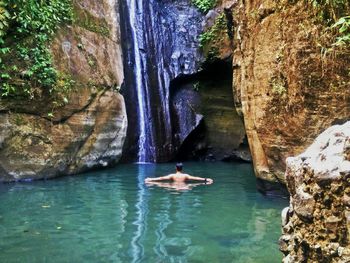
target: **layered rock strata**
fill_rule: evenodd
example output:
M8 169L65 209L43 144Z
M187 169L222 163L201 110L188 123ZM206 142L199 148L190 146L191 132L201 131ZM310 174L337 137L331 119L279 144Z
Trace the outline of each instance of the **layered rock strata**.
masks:
M283 210L282 214L283 234L280 240L280 248L285 256L282 262L350 262L350 121L342 125L333 126L322 133L310 147L303 153L295 157L287 159L286 181L291 197L289 207Z
M91 0L75 1L74 13L76 17L73 25L62 28L53 42L51 48L56 68L71 77L75 84L68 96L68 103L64 106L58 107L45 96L34 101L22 101L0 100L0 181L11 181L31 179L51 178L62 175L79 173L93 168L109 166L116 163L120 157L126 133L127 121L124 99L117 91L123 80L123 71L121 54L118 15L116 11L118 7L118 2L113 0L96 2Z
M246 1L240 0L232 7L233 13L234 41L233 72L234 76L233 87L238 111L242 113L257 177L265 180L284 182L285 160L288 156L294 156L305 150L322 130L334 124L342 123L350 117L350 76L347 69L350 65L350 59L345 50L332 50L334 38L326 27L325 23L319 19L318 13L304 1L278 1L262 0Z

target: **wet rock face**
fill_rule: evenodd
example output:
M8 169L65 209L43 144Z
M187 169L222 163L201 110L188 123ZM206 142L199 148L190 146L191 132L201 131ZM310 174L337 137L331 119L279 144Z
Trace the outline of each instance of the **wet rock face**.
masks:
M294 156L304 151L312 142L322 130L334 124L344 123L350 116L350 91L349 87L350 77L345 69L349 68L350 62L349 56L340 55L343 52L336 52L334 57L323 57L319 43L324 46L330 46L329 37L324 25L317 19L310 6L306 6L304 1L283 1L256 0L252 1L239 1L233 8L234 41L233 72L234 76L233 87L238 111L242 113L257 177L270 181L277 181L284 182L285 161L288 156Z
M200 107L201 99L199 93L194 90L192 85L185 85L174 94L171 100L172 102L172 115L173 127L176 132L174 135L176 141L175 145L182 145L191 133L198 127L203 120L203 116L200 112L199 105Z
M143 93L145 94L146 128L146 136L148 161L168 161L174 157L174 151L171 116L169 99L170 95L169 87L171 81L181 75L194 74L198 69L202 60L202 56L198 47L198 37L202 30L203 15L192 5L190 0L171 1L155 0L121 2L122 31L124 55L125 77L123 92L125 94L128 114L130 120L124 155L126 161L135 160L137 156L139 136L139 111L135 102L138 93L136 77L137 73L137 67L141 67ZM138 45L141 62L138 66L135 49ZM137 33L137 44L133 33L134 29ZM137 17L137 22L131 20L132 15ZM130 14L134 8L134 14Z
M93 1L75 1L75 11L78 15L77 21L74 25L61 29L51 47L55 65L57 69L71 76L76 83L68 97L68 104L53 111L54 117L49 119L48 112L52 111L51 105L47 98L36 101L0 101L0 181L13 181L31 179L51 178L62 175L79 173L94 168L103 167L114 164L119 160L126 133L127 121L124 99L114 88L121 85L123 78L122 64L118 25L118 17L116 13L118 2L114 1L100 1L98 5Z
M230 63L218 62L200 73L194 78L188 80L181 83L175 83L171 88L173 95L171 98L173 117L173 129L176 141L175 145L181 146L177 150L177 158L181 160L189 160L193 159L197 160L224 161L250 161L250 155L245 142L245 133L243 123L234 108L231 85L232 81L230 74L231 70Z
M135 1L139 4L136 9L138 40L138 45L141 53L142 81L144 92L147 96L147 130L150 152L150 161L167 161L177 158L204 158L233 160L242 159L249 160L249 151L238 149L245 135L242 121L235 111L233 103L231 71L231 60L228 65L229 69L223 81L217 71L203 73L204 51L200 48L199 37L203 31L209 29L223 11L222 7L205 15L199 12L190 0L171 1L149 0L147 1ZM138 119L138 112L135 101L137 94L135 87L136 66L135 53L135 40L132 36L132 23L130 23L130 10L126 1L121 6L121 13L123 17L123 38L129 40L124 42L125 87L123 89L126 98L128 115L130 120L126 146L123 157L126 161L135 160L138 149L139 134L135 131L140 130ZM229 38L226 32L222 32L224 41L220 41L218 60L229 60L232 51ZM198 88L200 72L208 75L207 80L203 81L204 88Z
M282 213L283 234L280 240L280 249L285 255L283 262L350 262L350 254L350 160L349 156L350 148L350 121L342 125L333 126L322 133L310 147L303 153L296 157L287 159L286 181L288 189L291 195L291 199L289 208L284 209Z

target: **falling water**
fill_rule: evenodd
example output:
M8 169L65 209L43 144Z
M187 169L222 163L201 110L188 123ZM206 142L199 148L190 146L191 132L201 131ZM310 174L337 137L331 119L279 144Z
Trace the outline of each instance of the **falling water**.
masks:
M124 155L130 154L129 160L133 160L137 153L137 162L159 162L171 160L174 156L176 150L174 132L175 122L171 113L170 82L179 76L194 74L199 66L198 44L192 35L197 35L201 32L200 23L202 14L194 7L189 6L190 0L180 1L177 5L167 1L151 0L127 0L121 2L121 26L122 36L125 41L123 45L124 52L125 96L129 118L133 118L129 121L128 140ZM189 7L183 9L184 4Z
M147 103L143 85L142 70L142 58L140 52L140 43L142 43L142 30L138 30L138 19L142 18L136 16L140 12L142 15L142 0L128 0L127 3L129 9L130 19L130 24L132 33L132 37L134 45L135 59L135 77L137 93L138 110L139 126L139 141L138 162L142 163L147 161L146 160L147 151L146 146L146 109ZM141 10L137 10L137 6L138 4L138 8Z

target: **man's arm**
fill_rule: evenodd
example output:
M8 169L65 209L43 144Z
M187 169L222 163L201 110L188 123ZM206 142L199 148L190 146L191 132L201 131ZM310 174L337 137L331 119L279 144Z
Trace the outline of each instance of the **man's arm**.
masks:
M153 178L146 178L145 180L146 184L147 182L162 181L170 180L172 179L172 175L170 175L166 176Z
M206 184L205 182L193 183L183 183L165 182L148 182L147 185L151 186L155 186L162 187L168 189L180 191L185 190L192 190L192 188L193 188L200 185L204 185Z
M198 177L187 175L186 179L188 180L201 181L211 184L209 183L213 183L213 180L210 178L206 178Z

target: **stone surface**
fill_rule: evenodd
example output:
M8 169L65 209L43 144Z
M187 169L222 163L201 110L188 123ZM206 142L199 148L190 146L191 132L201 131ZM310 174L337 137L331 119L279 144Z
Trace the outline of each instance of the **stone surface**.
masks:
M75 82L73 89L68 95L68 103L62 107L55 107L49 99L44 97L35 101L0 101L0 181L9 181L50 178L62 175L79 173L93 168L109 166L116 163L120 157L126 133L127 121L124 99L115 89L123 82L123 72L118 24L118 2L112 0L96 2L91 0L75 1L76 22L72 25L61 29L52 44L51 48L56 68L70 76ZM53 112L53 117L49 117L48 112Z
M280 240L280 249L285 255L283 262L350 262L350 256L350 226L349 216L350 208L348 200L350 191L350 172L349 168L350 160L349 155L350 121L342 125L335 125L323 132L305 152L295 157L287 158L286 182L291 196L289 208L284 209L282 215L283 234Z
M246 130L257 177L267 180L284 182L285 161L288 156L293 156L302 152L310 145L320 132L333 124L343 123L350 118L350 77L347 70L350 65L350 60L349 56L344 55L342 50L324 54L322 47L330 47L333 40L310 6L306 6L304 1L280 1L262 0L246 1L240 0L233 8L234 45L233 68L234 79L233 86L237 111L243 115Z
M242 152L239 147L245 136L241 118L237 115L234 108L231 85L231 66L229 61L229 70L224 78L224 86L217 71L203 73L217 81L204 80L205 88L194 91L194 83L201 82L199 77L203 64L206 59L200 46L200 34L214 24L219 13L224 10L221 6L205 15L196 8L190 0L169 1L149 0L146 1L135 1L139 4L134 8L138 18L136 27L130 20L132 8L125 1L121 5L121 12L123 24L122 29L123 38L127 40L124 45L125 84L122 91L126 96L127 107L129 119L129 130L123 158L126 161L135 161L137 156L139 137L139 111L135 102L137 97L135 81L137 61L135 57L135 46L139 46L141 56L142 88L146 98L144 103L147 113L146 134L148 161L168 161L180 156L195 153L193 157L197 156L198 151L218 160L222 159L239 158ZM227 32L221 32L224 37L220 44L220 59L227 59L232 54L231 43ZM138 40L136 44L132 25L137 28ZM245 155L249 160L249 154L246 150ZM233 151L238 150L238 154Z
M128 114L130 120L124 157L125 161L135 161L137 157L140 133L139 122L140 111L134 102L137 97L137 71L139 66L142 73L142 85L145 115L146 122L145 135L147 161L156 162L168 161L174 157L173 135L169 99L171 81L180 76L196 73L200 66L202 56L198 47L198 37L202 30L201 23L204 16L192 5L190 0L168 1L149 0L139 1L121 2L122 34L124 40L123 51L124 49L125 85L122 91L125 95ZM135 46L139 47L141 64L138 60ZM137 32L137 41L134 36L133 31ZM136 22L132 19L133 15L138 18ZM129 13L134 10L134 14Z
M172 117L174 132L175 130L174 138L176 141L175 145L181 146L191 133L197 129L203 120L203 116L200 112L199 105L200 107L201 101L200 94L194 90L192 85L186 85L174 92L174 94L171 99L172 105Z
M180 148L177 158L181 160L185 159L228 161L249 161L250 157L249 151L245 142L245 135L244 126L242 120L235 110L233 101L231 85L232 81L230 74L231 68L228 63L220 62L200 74L195 79L191 79L184 83L180 84L174 84L173 89L174 96L170 97L174 114L173 123L175 138L182 139L173 143ZM202 116L202 122L200 127L198 124L191 129L196 136L187 137L189 133L182 132L192 125L186 123L190 120L196 124L196 115Z

